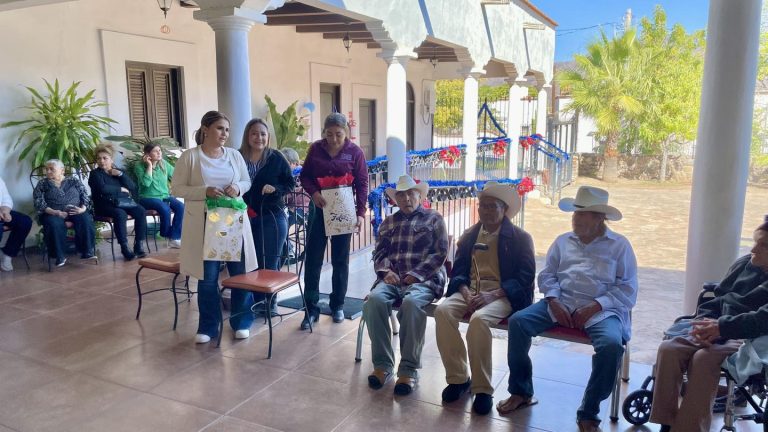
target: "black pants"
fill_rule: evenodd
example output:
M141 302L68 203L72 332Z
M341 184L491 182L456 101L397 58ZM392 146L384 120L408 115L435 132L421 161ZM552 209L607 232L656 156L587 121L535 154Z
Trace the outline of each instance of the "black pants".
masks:
M135 245L145 240L146 234L146 211L143 206L138 205L134 207L125 209L114 207L100 207L96 209L97 216L111 217L113 221L114 234L119 244L122 245L127 245L127 216L129 215L134 219L135 229Z
M23 245L27 236L31 230L32 224L32 220L27 215L11 210L12 221L8 222L0 221L0 240L2 240L3 234L3 229L4 225L10 227L10 233L5 245L1 250L6 255L12 257L16 256Z
M65 244L67 231L65 221L73 222L75 234L75 243L77 251L83 255L93 253L95 244L95 228L93 218L89 212L76 215L71 215L64 219L60 217L46 214L41 215L41 222L48 251L49 256L60 260L64 259L66 250Z
M309 216L312 222L307 241L304 282L305 286L305 297L309 310L314 313L319 311L318 303L319 299L319 282L327 240L324 227L323 214L322 210L314 207ZM331 236L332 290L330 297L330 307L332 311L341 310L343 306L348 284L349 262L349 257L351 234Z

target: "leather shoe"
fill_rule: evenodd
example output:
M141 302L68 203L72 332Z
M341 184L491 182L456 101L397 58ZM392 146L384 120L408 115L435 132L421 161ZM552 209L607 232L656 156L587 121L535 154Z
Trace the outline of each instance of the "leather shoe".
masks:
M577 420L577 424L579 428L579 432L602 432L599 426L599 421L593 420Z
M343 310L340 309L332 312L332 319L334 323L340 323L344 321L345 320L345 316Z
M484 393L476 393L472 407L474 412L480 415L487 415L491 410L493 405L492 401L493 399L492 395Z
M306 330L310 329L310 320L311 318L313 324L319 321L319 312L311 312L307 314L306 313L304 318L302 321L300 328L302 330Z
M442 398L443 402L452 402L458 400L470 387L471 381L469 378L466 383L460 384L450 384L443 390L442 394Z
M399 376L395 384L394 391L395 394L401 396L405 396L411 393L417 381L417 379L413 377L405 376Z
M390 372L380 369L375 369L368 377L368 383L370 388L377 390L381 388L390 380L392 375Z

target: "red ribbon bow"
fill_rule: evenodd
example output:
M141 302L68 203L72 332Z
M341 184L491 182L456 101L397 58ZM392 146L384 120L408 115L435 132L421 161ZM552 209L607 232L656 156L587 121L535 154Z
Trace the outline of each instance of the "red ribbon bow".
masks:
M495 142L493 148L493 152L496 157L500 157L504 155L506 150L506 145L507 145L505 141L501 139L499 139L499 140Z
M459 158L461 154L460 150L455 146L451 146L447 149L440 150L439 156L442 161L447 162L449 166L452 166Z
M527 193L534 190L535 186L531 178L526 176L527 177L522 178L520 182L517 187L518 194L522 197Z

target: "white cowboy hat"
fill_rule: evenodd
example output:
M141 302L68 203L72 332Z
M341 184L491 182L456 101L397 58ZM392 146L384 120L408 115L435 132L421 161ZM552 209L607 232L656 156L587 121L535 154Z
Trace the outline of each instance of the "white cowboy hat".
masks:
M584 211L595 212L605 214L607 220L614 221L622 220L622 215L620 211L614 207L607 205L609 196L607 191L596 187L588 186L581 186L578 190L575 198L564 198L560 200L558 205L561 210L567 212L574 212Z
M521 205L521 199L516 189L511 184L502 184L495 181L487 181L482 191L478 195L478 199L487 196L497 199L505 203L508 207L506 212L506 216L511 219L520 211Z
M385 192L389 198L393 201L395 201L395 196L396 192L409 190L413 189L417 189L420 193L422 200L427 198L427 194L429 187L427 183L422 181L418 183L410 176L406 175L399 176L399 178L395 188L387 188Z

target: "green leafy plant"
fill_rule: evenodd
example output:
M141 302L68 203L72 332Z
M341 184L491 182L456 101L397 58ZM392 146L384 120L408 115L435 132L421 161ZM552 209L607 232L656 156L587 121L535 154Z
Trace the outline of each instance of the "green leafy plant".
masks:
M137 163L141 163L142 158L144 154L143 149L146 144L153 143L159 144L163 152L163 156L174 168L178 157L174 151L181 150L177 141L169 137L147 138L128 136L109 136L104 139L118 143L122 148L126 150L123 161L123 166L126 172L133 177L134 168Z
M293 102L284 112L280 113L275 104L269 96L265 95L265 99L268 106L276 140L274 147L280 149L288 147L296 150L302 160L306 155L309 145L308 141L300 139L304 136L306 130L305 117L298 116L296 106L298 101Z
M81 167L84 161L93 161L93 150L101 139L101 135L109 130L115 120L91 113L94 108L106 106L106 102L96 101L93 96L95 90L91 90L83 96L78 96L77 92L80 82L74 82L66 89L62 89L56 79L53 84L44 80L48 94L44 96L34 88L26 87L31 95L31 104L22 108L31 111L28 119L3 123L0 128L27 126L21 133L14 144L14 149L27 140L19 156L19 161L28 159L34 168L39 166L49 159L59 159L68 167Z

